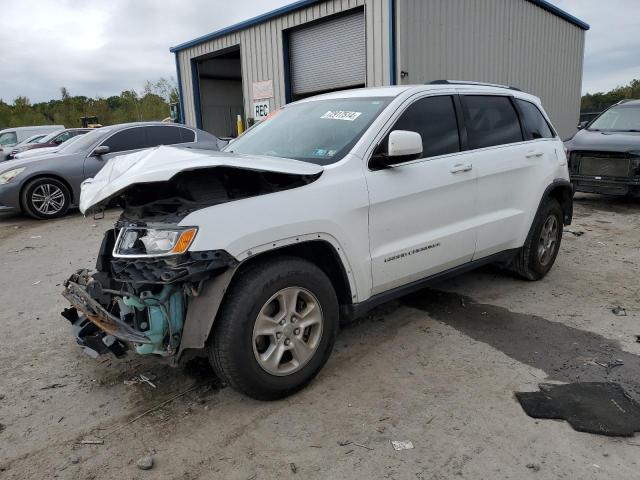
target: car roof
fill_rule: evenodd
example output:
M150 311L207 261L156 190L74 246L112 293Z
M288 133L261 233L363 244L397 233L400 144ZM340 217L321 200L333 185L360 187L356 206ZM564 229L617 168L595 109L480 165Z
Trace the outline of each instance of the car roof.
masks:
M398 97L402 95L410 95L423 92L447 92L496 94L501 95L508 94L518 98L525 99L536 103L540 103L539 98L535 96L511 87L487 84L467 83L460 82L456 83L452 81L452 83L446 83L381 87L362 88L345 90L327 93L303 99L298 102L337 99L379 97Z
M139 126L158 126L156 125L165 126L175 126L179 127L190 128L182 124L173 123L158 121L142 121L140 122L133 122L123 123L111 125L105 127L112 128L123 128ZM99 128L104 128L103 126Z
M615 106L626 107L631 106L635 107L640 105L640 99L630 99L628 100L624 100L613 106Z
M56 129L60 130L65 128L64 125L38 125L36 126L25 126L13 127L9 127L2 129L0 129L0 133L7 131L14 131L31 130L35 130L35 131L39 130Z

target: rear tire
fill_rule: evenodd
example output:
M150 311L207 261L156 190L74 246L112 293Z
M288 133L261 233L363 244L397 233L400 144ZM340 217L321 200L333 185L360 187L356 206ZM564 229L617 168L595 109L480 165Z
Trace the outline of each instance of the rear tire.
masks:
M295 256L256 262L239 273L225 298L207 347L208 356L216 374L235 389L257 400L274 400L293 394L309 383L318 373L330 356L338 329L339 315L337 296L329 279L316 265Z
M548 198L538 211L533 223L533 228L524 245L513 260L510 266L513 271L523 279L534 281L542 279L551 269L557 256L561 242L563 230L563 211L558 201L554 198Z
M57 218L65 215L69 208L71 203L71 195L66 185L62 182L54 178L45 177L32 180L23 190L21 196L21 203L25 212L32 217L38 219L48 219Z

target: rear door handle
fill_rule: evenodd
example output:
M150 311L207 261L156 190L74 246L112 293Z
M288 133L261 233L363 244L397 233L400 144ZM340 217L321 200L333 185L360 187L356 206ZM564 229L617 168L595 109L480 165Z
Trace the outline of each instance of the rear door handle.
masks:
M451 166L450 172L454 174L456 173L465 172L472 170L472 164L457 164L452 167Z
M543 156L543 153L541 152L531 151L526 154L526 158L538 158Z

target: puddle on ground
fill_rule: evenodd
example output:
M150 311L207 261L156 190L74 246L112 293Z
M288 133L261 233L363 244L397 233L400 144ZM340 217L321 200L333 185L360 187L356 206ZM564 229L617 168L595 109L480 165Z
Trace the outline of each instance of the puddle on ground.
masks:
M403 304L427 312L429 316L452 327L474 339L496 348L515 360L545 371L550 379L568 383L581 382L611 382L619 384L635 401L640 401L640 357L622 350L618 343L594 333L578 329L537 316L515 313L501 307L476 303L470 298L458 294L428 289L424 289L401 299Z

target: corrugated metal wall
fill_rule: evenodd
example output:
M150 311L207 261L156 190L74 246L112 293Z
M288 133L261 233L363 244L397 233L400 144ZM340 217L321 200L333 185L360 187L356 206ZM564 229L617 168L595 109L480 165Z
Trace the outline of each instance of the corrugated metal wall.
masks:
M397 0L396 5L398 76L402 70L409 73L398 83L413 84L438 79L474 80L512 85L540 97L555 126L563 138L575 132L579 114L583 64L585 31L525 0Z
M248 117L252 107L252 83L258 81L273 80L274 98L270 99L271 109L281 106L285 103L283 36L283 30L364 5L366 18L367 52L367 86L389 85L389 21L388 0L328 0L281 16L230 34L181 51L178 54L182 91L182 97L186 125L196 126L191 60L221 50L239 45L241 50L245 111Z

